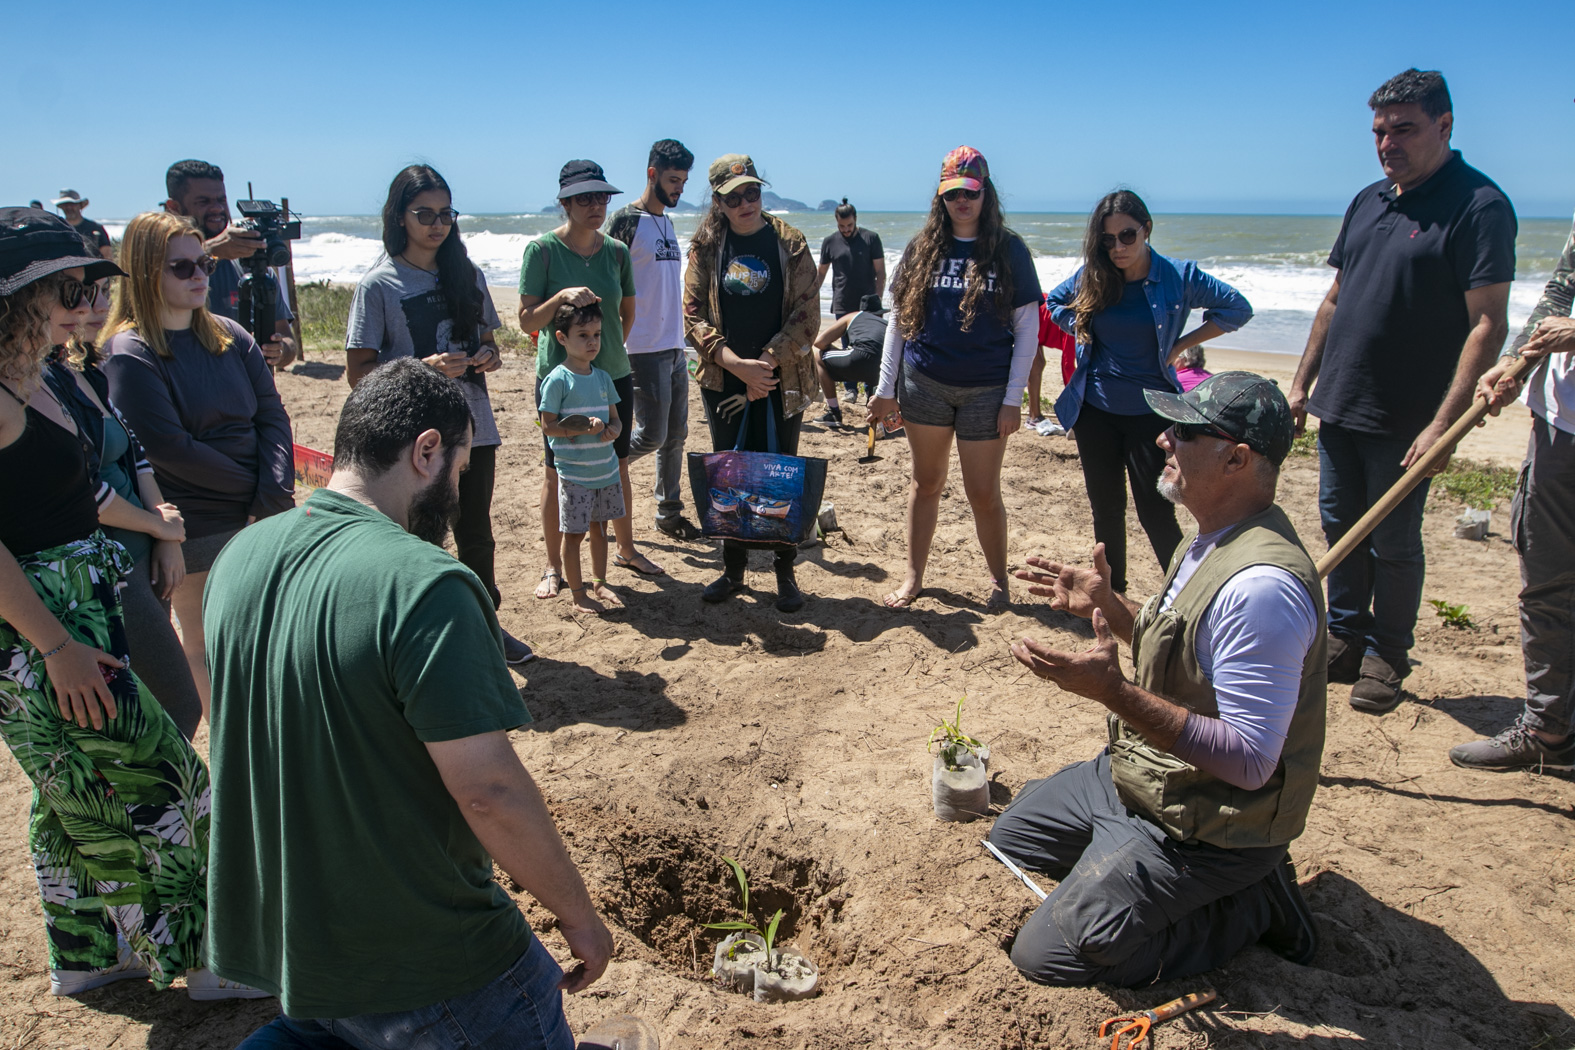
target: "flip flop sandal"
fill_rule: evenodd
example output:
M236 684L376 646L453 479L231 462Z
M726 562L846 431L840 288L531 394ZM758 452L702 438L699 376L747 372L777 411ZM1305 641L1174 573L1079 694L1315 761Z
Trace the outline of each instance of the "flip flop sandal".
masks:
M605 579L592 577L590 583L594 586L590 597L604 604L608 611L625 609L625 604L612 590ZM595 588L606 588L609 592L610 596L605 597L595 592Z
M628 569L640 575L652 577L666 575L666 571L657 567L643 554L636 555L638 561L629 559L617 553L613 559L613 563L616 567ZM639 561L643 561L646 565L650 565L653 569L645 569L640 566Z
M563 587L563 579L560 573L552 569L542 573L540 578L543 583L550 579L555 581L549 594L543 592L543 587L539 584L535 594L536 598L544 600L555 598Z
M995 612L1004 611L1012 605L1007 581L992 579L992 589L984 602L986 611Z
M892 610L901 611L908 610L923 593L923 588L911 595L903 595L896 591L889 593L883 597L882 602L885 607Z

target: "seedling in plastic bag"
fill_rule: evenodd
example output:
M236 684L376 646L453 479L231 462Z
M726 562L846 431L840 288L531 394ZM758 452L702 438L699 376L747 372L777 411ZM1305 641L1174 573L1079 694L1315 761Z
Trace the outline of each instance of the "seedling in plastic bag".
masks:
M957 700L954 720L949 722L943 719L940 724L933 729L926 750L933 750L937 743L941 744L940 753L944 760L947 769L955 771L973 763L961 758L960 751L970 752L976 757L986 757L988 752L986 746L976 739L964 734L960 728L960 716L966 698L966 693Z

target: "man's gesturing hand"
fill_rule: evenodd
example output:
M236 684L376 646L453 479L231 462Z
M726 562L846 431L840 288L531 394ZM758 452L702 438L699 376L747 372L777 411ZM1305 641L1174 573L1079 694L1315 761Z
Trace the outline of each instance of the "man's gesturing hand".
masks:
M602 976L610 960L614 946L613 938L598 914L591 912L591 922L582 926L572 926L560 921L560 929L573 955L580 963L565 973L558 986L561 991L572 994L586 988Z
M1110 570L1105 553L1105 544L1099 543L1093 548L1093 567L1080 567L1033 556L1026 558L1027 564L1040 571L1019 570L1014 575L1030 584L1029 593L1050 598L1050 606L1059 611L1065 611L1087 620L1097 608L1108 608L1113 595L1109 588Z
M1116 696L1127 681L1120 668L1118 644L1102 611L1095 607L1091 617L1095 635L1095 645L1083 653L1056 650L1025 636L1011 645L1011 651L1017 660L1039 677L1053 682L1067 691L1104 703Z

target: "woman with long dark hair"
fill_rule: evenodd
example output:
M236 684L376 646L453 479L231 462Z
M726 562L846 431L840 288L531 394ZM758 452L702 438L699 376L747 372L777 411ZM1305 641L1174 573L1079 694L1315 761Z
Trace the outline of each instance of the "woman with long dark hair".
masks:
M129 274L118 287L107 324L104 367L111 395L146 452L162 494L181 509L186 535L182 550L187 575L171 597L184 651L206 717L210 701L201 600L209 570L227 541L252 521L293 508L294 476L291 425L260 347L238 323L208 312L208 279L216 264L189 218L151 211L134 217L125 229L118 256Z
M500 440L484 376L502 366L492 333L501 326L482 272L468 259L449 185L433 167L418 164L406 167L393 178L382 211L383 254L358 283L348 318L346 336L346 378L352 387L380 364L400 357L414 357L458 383L471 409L474 425L469 469L460 477L460 507L453 534L458 559L478 576L496 608L502 603L495 576L495 545L490 514ZM504 631L505 661L517 667L533 657L528 645Z
M124 580L121 598L127 640L136 661L135 671L187 739L194 737L202 715L201 701L179 638L170 622L170 601L187 574L181 549L185 536L184 521L177 507L165 501L151 465L131 429L110 396L108 379L101 369L104 358L97 341L110 313L112 276L87 285L89 312L66 346L52 357L44 377L68 408L91 445L90 465L98 477L98 519L107 536L125 547L134 564Z
M86 283L120 271L114 264L88 255L79 236L64 220L35 209L0 208L0 735L35 788L27 838L42 900L52 994L74 995L120 980L151 978L162 989L184 972L192 998L256 997L265 993L223 982L203 968L210 789L203 763L163 710L151 701L131 669L117 590L132 561L99 527L95 496L100 482L89 469L91 446L66 404L44 378L44 358L82 326L87 316Z
M906 609L920 596L947 474L950 447L955 436L964 487L991 579L986 605L995 610L1008 604L1007 523L999 482L1007 437L1020 428L1022 396L1038 345L1040 286L1029 248L1005 223L998 196L982 154L963 145L947 155L925 225L905 249L893 280L894 316L887 333L876 397L867 405L871 422L884 421L888 430L904 425L913 457L907 513L907 573L901 585L883 598L887 608Z
M747 154L727 154L710 164L711 206L694 235L684 281L685 336L699 357L698 374L713 450L768 451L768 412L781 454L796 455L804 411L820 391L811 348L820 323L817 270L803 233L764 210L761 200L763 182ZM723 541L723 574L704 589L703 600L716 604L743 589L748 550L742 543ZM796 543L774 545L778 611L795 612L805 603L795 578ZM747 402L750 407L747 432L739 446Z
M1235 289L1202 271L1195 262L1166 258L1148 246L1154 223L1143 201L1131 191L1117 191L1102 198L1089 217L1083 247L1084 265L1046 297L1056 325L1077 338L1076 369L1054 408L1059 423L1074 433L1091 507L1096 543L1103 543L1115 591L1127 590L1126 486L1129 481L1139 520L1163 569L1182 539L1174 508L1156 489L1166 456L1155 441L1170 424L1150 409L1142 393L1147 389L1181 392L1174 365L1186 350L1244 325L1252 316L1251 306ZM1203 324L1183 335L1191 309L1203 308Z

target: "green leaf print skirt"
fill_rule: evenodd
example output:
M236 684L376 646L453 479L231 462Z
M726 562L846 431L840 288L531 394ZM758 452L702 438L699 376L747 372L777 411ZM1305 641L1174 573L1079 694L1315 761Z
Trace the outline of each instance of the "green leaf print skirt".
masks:
M40 598L77 641L109 653L128 665L122 670L100 667L119 712L101 731L63 719L41 653L4 620L0 620L0 735L34 785L29 843L43 903L51 970L90 970L114 966L122 939L149 969L155 985L161 989L186 970L203 966L210 803L208 774L198 755L131 671L117 584L133 563L123 547L96 531L91 537L16 558Z

